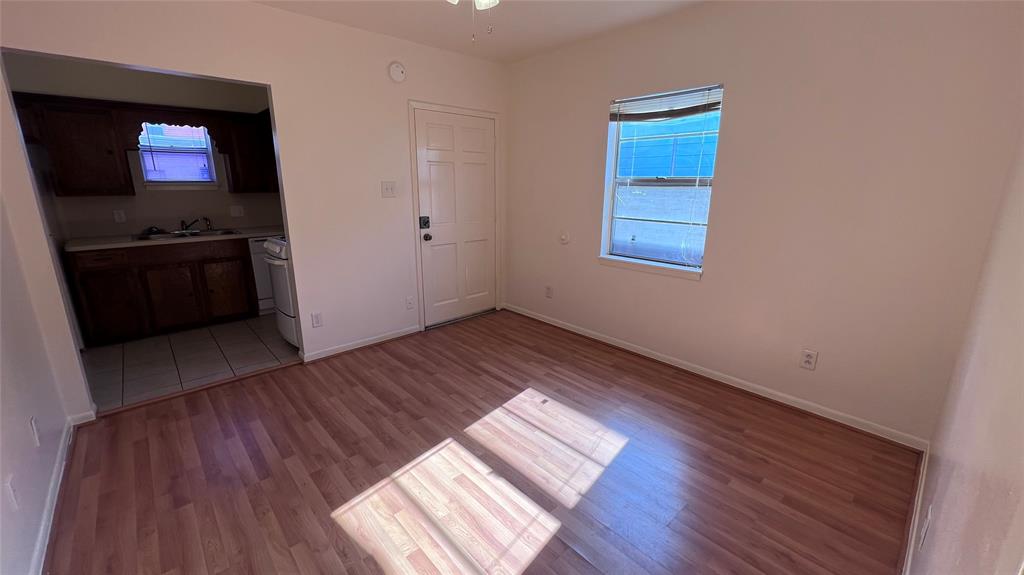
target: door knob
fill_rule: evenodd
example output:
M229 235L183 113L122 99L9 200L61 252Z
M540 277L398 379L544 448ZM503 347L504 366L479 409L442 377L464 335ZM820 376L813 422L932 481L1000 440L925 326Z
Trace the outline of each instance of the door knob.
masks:
M426 241L431 241L432 239L432 235L428 233L427 233L423 235L423 240Z

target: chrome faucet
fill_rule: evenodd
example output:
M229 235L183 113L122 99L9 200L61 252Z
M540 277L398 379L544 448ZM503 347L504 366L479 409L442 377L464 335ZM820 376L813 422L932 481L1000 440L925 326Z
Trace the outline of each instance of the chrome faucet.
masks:
M198 218L187 224L184 219L180 220L180 231L189 231L191 227L200 221Z
M201 218L203 221L205 225L206 230L209 231L215 230L214 229L212 222L210 218L204 216L204 217Z

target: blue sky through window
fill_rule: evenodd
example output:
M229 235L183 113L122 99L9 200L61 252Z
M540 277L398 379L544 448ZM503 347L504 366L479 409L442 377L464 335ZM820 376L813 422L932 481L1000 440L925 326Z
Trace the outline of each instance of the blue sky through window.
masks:
M657 121L621 122L617 176L626 178L655 177L713 177L721 111L716 111L687 117Z

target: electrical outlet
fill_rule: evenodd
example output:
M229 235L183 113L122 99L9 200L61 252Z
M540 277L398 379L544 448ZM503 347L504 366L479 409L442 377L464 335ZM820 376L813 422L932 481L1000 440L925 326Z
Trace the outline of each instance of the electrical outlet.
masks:
M321 312L315 312L311 314L312 328L319 328L323 325Z
M553 287L551 286L545 286L545 292L544 290L545 297L549 299L553 298Z
M117 209L119 210L113 210L113 218L115 223L126 223L126 215L124 210Z
M35 445L38 449L41 445L36 419L34 416L30 418L29 422L31 431Z
M4 484L6 493L11 504L15 511L19 509L17 493L14 487L13 482L14 478L13 474L9 474L5 480Z
M245 213L244 206L238 205L230 205L230 217L244 217Z
M397 196L396 189L397 184L393 181L381 181L381 198L393 198Z
M406 301L406 309L408 310L412 310L416 307L415 306L414 296L407 296Z
M800 367L809 370L815 370L818 357L818 352L813 350L805 349L801 351Z
M930 525L932 518L932 505L929 505L921 528L918 540L918 550L920 551L923 547L924 543L929 531Z

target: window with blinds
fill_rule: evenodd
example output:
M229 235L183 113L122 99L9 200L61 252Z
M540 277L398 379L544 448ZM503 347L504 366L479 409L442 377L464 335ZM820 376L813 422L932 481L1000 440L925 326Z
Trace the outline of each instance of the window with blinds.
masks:
M608 213L605 253L631 259L681 266L698 270L702 267L721 114L723 90L721 85L614 101L610 107Z
M143 175L146 182L161 183L183 182L194 183L215 183L216 179L213 167L213 147L206 127L143 123L139 139L139 148Z

